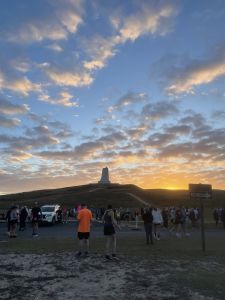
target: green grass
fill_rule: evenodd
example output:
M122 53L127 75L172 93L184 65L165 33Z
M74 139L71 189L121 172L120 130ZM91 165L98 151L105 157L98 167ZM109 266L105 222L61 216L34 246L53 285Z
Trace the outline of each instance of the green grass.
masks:
M202 252L201 247L201 242L200 237L190 237L179 239L172 237L158 241L153 245L146 245L145 242L144 231L143 233L143 237L138 236L138 237L133 236L124 238L121 237L117 238L118 250L120 254L124 255L133 256L148 257L153 255L171 258L176 258L180 257L187 258L202 258L212 256L225 257L225 240L220 237L206 238L206 253ZM33 253L46 253L66 251L76 251L78 246L78 242L76 238L62 238L52 239L48 238L26 239L11 239L4 243L1 243L1 252L10 252ZM90 239L91 251L95 252L103 253L105 248L105 241L104 237L99 237Z

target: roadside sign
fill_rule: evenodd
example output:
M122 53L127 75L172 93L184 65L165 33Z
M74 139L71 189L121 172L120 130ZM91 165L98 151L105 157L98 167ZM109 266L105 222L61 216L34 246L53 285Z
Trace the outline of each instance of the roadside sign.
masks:
M212 199L212 186L209 184L189 184L189 190L191 199L192 198L199 198Z
M189 184L189 188L190 196L191 199L196 199L200 200L201 210L201 234L202 246L202 250L204 251L206 250L205 241L205 235L204 216L204 201L202 200L211 199L212 199L212 185L208 184Z

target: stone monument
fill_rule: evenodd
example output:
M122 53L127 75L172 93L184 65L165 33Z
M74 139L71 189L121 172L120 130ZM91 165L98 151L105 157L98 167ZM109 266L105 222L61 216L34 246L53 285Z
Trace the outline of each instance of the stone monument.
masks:
M98 184L110 184L109 177L109 172L108 167L106 167L102 169L102 173L100 181L99 180Z

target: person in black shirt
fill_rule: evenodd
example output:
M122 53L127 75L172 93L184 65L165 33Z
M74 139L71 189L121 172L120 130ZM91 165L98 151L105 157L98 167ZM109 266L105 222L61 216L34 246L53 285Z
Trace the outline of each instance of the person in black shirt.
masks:
M63 218L62 215L63 217L63 212L61 207L58 207L60 208L56 211L57 217L57 221L61 223L63 222Z
M20 212L20 225L19 229L20 231L24 231L24 230L26 226L26 220L28 215L27 208L25 207L23 207Z
M37 202L35 202L35 206L32 208L31 213L31 219L33 231L32 235L35 237L39 236L38 235L38 224L40 223L38 223L41 216L42 215L40 207L39 207Z
M116 234L115 227L118 227L120 230L120 226L117 223L114 217L114 212L112 208L112 205L108 205L108 207L104 214L102 218L104 225L104 234L106 237L106 254L105 256L106 260L110 260L113 259L118 260L117 256L116 255ZM112 252L112 256L110 256L110 252Z
M146 208L142 211L142 218L144 222L145 231L146 235L146 244L150 244L149 243L150 240L152 245L153 244L153 240L152 227L153 218L152 213L152 208L150 207Z

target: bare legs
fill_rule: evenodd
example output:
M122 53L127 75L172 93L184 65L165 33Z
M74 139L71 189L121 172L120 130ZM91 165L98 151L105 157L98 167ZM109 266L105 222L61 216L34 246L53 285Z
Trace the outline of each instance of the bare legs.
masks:
M114 234L106 236L106 255L114 254L115 256L116 252L116 236L117 235Z
M80 239L79 242L79 252L81 253L83 252L88 253L89 251L89 239Z

